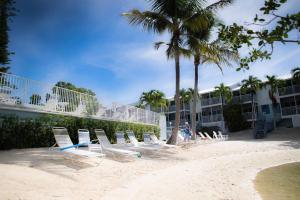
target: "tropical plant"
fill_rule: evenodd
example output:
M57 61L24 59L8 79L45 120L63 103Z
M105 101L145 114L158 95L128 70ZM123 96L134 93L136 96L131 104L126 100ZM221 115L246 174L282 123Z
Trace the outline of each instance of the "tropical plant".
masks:
M249 128L250 124L248 123L247 122L242 114L242 109L240 105L239 104L235 104L229 103L224 108L224 115L223 113L224 120L229 131L232 132L243 130Z
M297 67L291 70L292 78L296 81L300 81L300 67Z
M219 84L221 85L215 87L215 90L214 95L221 98L222 112L223 116L224 115L224 111L223 110L225 102L226 100L226 102L230 102L232 99L233 94L232 93L231 88L228 86L224 85L224 83Z
M249 76L248 79L246 79L242 80L242 85L241 89L242 93L250 93L251 97L251 101L252 111L251 109L252 115L252 126L250 127L254 128L254 122L256 113L256 109L255 100L254 102L255 95L258 89L260 89L262 86L262 81L258 79L259 78L253 76Z
M229 26L221 25L219 29L219 38L223 41L230 44L231 48L236 50L239 49L244 50L247 46L249 50L248 56L241 58L240 66L237 70L249 68L249 64L260 59L271 59L271 56L276 43L298 45L300 44L299 34L300 30L300 14L299 9L292 9L286 12L284 11L286 7L293 6L293 1L281 0L264 0L264 5L259 9L259 13L256 14L251 23L245 23L242 25L235 23ZM295 5L300 4L296 1L294 1Z
M266 76L267 81L264 84L264 86L270 86L270 89L268 93L269 93L269 98L271 99L272 103L273 106L279 105L278 104L275 94L276 96L277 88L283 87L282 86L284 85L284 81L280 79L279 79L274 75L271 76L267 75Z
M159 48L163 44L167 45L167 51L166 49L167 58L174 58L175 62L176 91L175 100L176 109L175 120L175 127L171 136L167 143L172 144L176 143L180 120L180 96L179 92L180 88L180 55L186 55L188 52L183 48L184 44L185 38L189 30L192 30L196 32L207 29L208 24L205 13L210 13L215 8L222 6L226 2L232 0L221 0L213 4L207 9L202 9L201 7L204 0L150 0L148 1L151 5L151 11L146 11L142 12L136 9L124 14L122 14L128 18L130 24L141 25L147 30L156 32L161 34L168 30L170 37L170 41L166 43L162 42L157 42L154 47Z
M42 99L40 95L38 94L32 94L30 97L29 104L40 105Z
M1 112L0 119L1 123L0 130L0 150L18 148L28 148L49 147L56 143L51 129L54 126L61 126L67 128L71 139L74 143L78 143L78 136L77 129L84 128L90 130L92 140L96 139L94 129L99 128L104 129L108 137L111 142L116 142L115 133L117 131L133 130L138 140L142 140L144 132L153 131L159 138L159 127L149 125L132 123L101 120L86 118L80 118L67 116L57 115L36 114L35 118L20 118L16 116L4 116Z
M13 54L13 52L10 52L8 46L9 41L9 37L8 33L9 29L8 23L9 25L9 19L11 19L11 17L15 16L17 11L15 7L14 8L15 0L1 0L0 3L0 72L4 72L4 73L8 72L9 68L8 65L10 62L9 56Z
M189 101L191 101L193 97L194 91L192 88L184 89L184 88L180 90L180 99L182 104L186 104L191 102Z
M156 110L160 109L161 112L163 108L167 108L168 104L168 100L166 98L165 94L162 92L158 90L151 90L148 92L143 92L139 100L140 103L139 104L140 107L143 108L148 105L153 109Z
M195 71L194 80L194 90L198 92L198 75L199 65L210 64L214 64L222 71L222 66L231 66L231 61L238 61L239 57L237 51L231 51L225 44L218 40L212 41L214 42L209 42L210 35L213 27L215 24L215 20L213 16L206 16L210 19L208 29L196 32L192 30L189 33L187 43L190 50L193 55L194 59L194 73ZM195 138L196 124L196 103L197 97L195 93L192 109L192 126L193 138Z

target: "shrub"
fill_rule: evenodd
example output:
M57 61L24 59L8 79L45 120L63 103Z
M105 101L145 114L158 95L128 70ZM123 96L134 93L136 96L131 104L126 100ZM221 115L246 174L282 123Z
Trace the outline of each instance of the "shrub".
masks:
M246 129L250 127L248 122L247 122L242 114L242 110L240 105L236 104L229 104L224 107L224 119L229 131L232 132L238 131Z
M96 139L96 136L93 129L99 128L104 129L108 137L111 142L115 143L116 139L115 134L116 131L121 131L132 130L135 134L138 140L142 140L143 136L143 132L149 131L153 131L159 137L159 127L155 126L123 122L108 121L104 120L99 120L87 118L81 118L65 116L53 115L42 115L41 117L34 119L21 119L16 116L6 116L0 118L1 122L0 127L0 149L25 148L48 147L52 146L55 142L53 134L51 128L54 126L59 126L67 128L70 136L73 143L78 143L78 137L77 130L82 128L90 130L91 135L91 139Z

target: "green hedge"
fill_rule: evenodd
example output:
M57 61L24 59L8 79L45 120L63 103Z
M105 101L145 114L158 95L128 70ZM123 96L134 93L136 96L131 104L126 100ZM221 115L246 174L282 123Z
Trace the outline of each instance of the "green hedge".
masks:
M36 119L21 119L15 116L6 116L0 118L0 149L25 148L48 147L52 146L55 142L51 127L56 126L66 127L73 142L74 143L78 143L78 137L77 130L82 128L89 129L91 135L91 139L96 139L94 129L99 128L104 129L107 135L111 142L115 143L116 140L115 135L115 131L120 131L133 130L138 140L142 140L143 136L143 132L149 131L153 131L159 137L159 127L155 126L122 122L118 122L83 118L61 116L55 115L46 115Z

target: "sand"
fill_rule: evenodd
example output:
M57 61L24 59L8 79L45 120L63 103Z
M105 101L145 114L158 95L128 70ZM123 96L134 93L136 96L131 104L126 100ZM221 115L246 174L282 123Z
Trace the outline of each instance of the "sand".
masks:
M13 150L7 151L0 151L0 200L29 200L42 199L103 200L149 199L153 200L164 199L176 199L247 200L261 199L254 186L254 180L257 173L266 168L292 162L300 162L300 128L291 129L280 128L270 134L267 139L257 140L251 139L251 130L231 134L229 141L206 143L190 144L174 149L144 153L142 159L134 159L130 161L109 156L103 159L71 159L56 151L51 151L47 148Z

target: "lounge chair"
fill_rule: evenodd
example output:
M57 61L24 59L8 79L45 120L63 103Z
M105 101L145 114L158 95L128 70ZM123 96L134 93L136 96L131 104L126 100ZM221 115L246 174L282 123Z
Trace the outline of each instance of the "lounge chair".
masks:
M111 144L106 135L104 130L102 129L97 129L93 130L95 131L97 138L102 147L103 151L107 151L116 154L118 154L126 156L134 156L141 157L141 153L139 152L134 151L126 149L123 149L119 146L115 146Z
M206 137L207 138L212 141L214 139L206 132L204 132L204 134Z
M159 140L158 139L156 135L155 136L154 132L146 132L143 134L144 138L144 143L147 144L153 144L160 145L164 147L174 148L178 146L175 145L171 145L167 144L166 143Z
M199 132L199 134L201 138L201 140L206 140L209 139L205 136L204 135L202 132Z
M221 140L228 140L228 135L222 134L222 132L220 131L218 131L219 136L223 139Z
M213 132L213 138L217 140L223 140L221 136L217 136L219 135L214 131Z
M131 144L134 146L132 147L140 148L146 150L157 150L161 147L159 145L147 144L146 144L142 142L138 142L138 141L135 136L133 132L134 131L126 131L126 132Z
M79 143L79 144L74 145L69 136L67 129L63 127L53 127L52 129L56 143L61 151L71 154L84 157L103 157L104 155L105 154L82 150L76 148L83 145Z
M90 151L94 151L103 153L102 152L102 148L100 144L95 144L91 143L97 141L98 140L92 141L90 139L90 134L89 130L85 129L78 129L78 138L79 142L81 145L82 146L88 146L89 150Z

